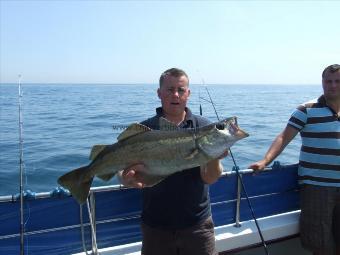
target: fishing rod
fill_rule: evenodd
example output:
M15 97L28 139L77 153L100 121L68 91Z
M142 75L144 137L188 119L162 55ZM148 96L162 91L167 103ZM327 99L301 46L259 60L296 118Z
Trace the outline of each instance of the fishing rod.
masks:
M236 163L236 161L231 150L231 148L229 148L229 153L232 159L233 163L235 167L234 168L239 181L240 181L243 190L246 197L247 202L249 207L257 229L263 246L265 251L266 255L269 255L269 252L263 236L262 232L260 228L257 220L247 192L242 178L239 172L239 169ZM210 102L213 107L216 116L219 122L220 120L219 116L216 109L216 108L209 91L203 79L202 80L203 84L209 97L209 100L205 100L209 102ZM202 111L201 106L200 104L200 112Z
M19 154L20 152L19 161L20 181L19 189L20 199L20 255L24 255L24 230L24 208L23 180L23 172L24 168L23 164L23 130L22 109L22 101L21 80L21 75L19 75L18 88L19 108Z

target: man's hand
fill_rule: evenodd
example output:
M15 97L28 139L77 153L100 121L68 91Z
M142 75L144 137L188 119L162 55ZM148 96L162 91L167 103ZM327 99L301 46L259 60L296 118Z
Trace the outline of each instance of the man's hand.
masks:
M228 156L229 152L229 150L227 150L219 157L218 158L218 159L222 159Z
M264 170L265 166L266 168L266 164L265 160L262 160L258 161L250 165L248 168L253 169L255 171L259 171Z
M297 134L299 131L295 128L289 125L287 125L285 129L276 137L269 149L262 160L255 162L248 167L256 171L260 171L264 169L266 165L270 164L284 149Z
M145 165L140 163L141 164L136 164L132 165L127 168L123 170L118 173L118 177L121 182L124 186L141 189L141 188L145 187L145 184L143 182L143 174L145 171Z

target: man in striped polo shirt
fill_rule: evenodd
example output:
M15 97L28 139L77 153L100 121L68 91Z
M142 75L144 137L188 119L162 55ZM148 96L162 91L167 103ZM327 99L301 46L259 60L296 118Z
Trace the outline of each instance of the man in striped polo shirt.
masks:
M336 64L326 67L322 74L323 95L316 99L305 103L299 106L293 113L285 129L276 138L262 160L254 163L248 167L257 170L262 170L276 158L299 132L302 139L302 145L300 153L299 166L299 181L301 185L301 206L300 233L302 245L307 249L313 252L314 255L340 255L340 65Z

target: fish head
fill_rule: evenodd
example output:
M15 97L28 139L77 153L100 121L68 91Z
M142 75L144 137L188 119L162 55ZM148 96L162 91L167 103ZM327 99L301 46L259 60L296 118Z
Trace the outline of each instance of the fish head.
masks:
M215 123L215 128L216 128L215 132L219 133L220 135L225 137L229 139L227 140L235 140L235 143L238 139L239 140L249 136L249 134L242 130L238 125L237 121L237 117L231 117Z
M202 128L201 131L201 135L199 139L199 145L200 147L206 155L212 158L218 158L223 154L237 141L249 136L249 134L242 130L238 125L237 121L237 117L231 117L209 125Z

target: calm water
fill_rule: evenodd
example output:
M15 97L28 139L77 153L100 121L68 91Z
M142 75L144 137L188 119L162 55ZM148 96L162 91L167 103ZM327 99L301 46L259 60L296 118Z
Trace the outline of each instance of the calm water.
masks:
M125 126L133 122L139 122L154 114L154 107L161 105L156 93L157 85L100 85L22 84L23 95L22 102L24 150L25 188L38 192L53 190L57 185L56 180L61 174L90 162L88 158L91 147L96 144L109 144L115 142L117 135L123 130L111 128L115 126ZM209 91L215 103L219 117L238 116L239 125L251 135L233 146L233 153L240 168L245 168L252 162L261 158L276 135L284 128L291 113L298 104L319 96L322 92L321 86L314 86L300 85L296 86L242 85L209 85ZM18 115L18 89L16 85L0 84L0 195L18 194L19 172ZM299 147L299 136L286 149L284 153L277 159L283 163L294 163L298 161ZM191 85L191 97L189 106L195 114L199 114L199 92L202 97L208 98L203 86ZM202 99L203 115L215 122L216 118L212 106ZM231 159L227 158L223 162L226 169L231 169L232 165ZM113 184L115 180L106 183L96 180L94 185Z

